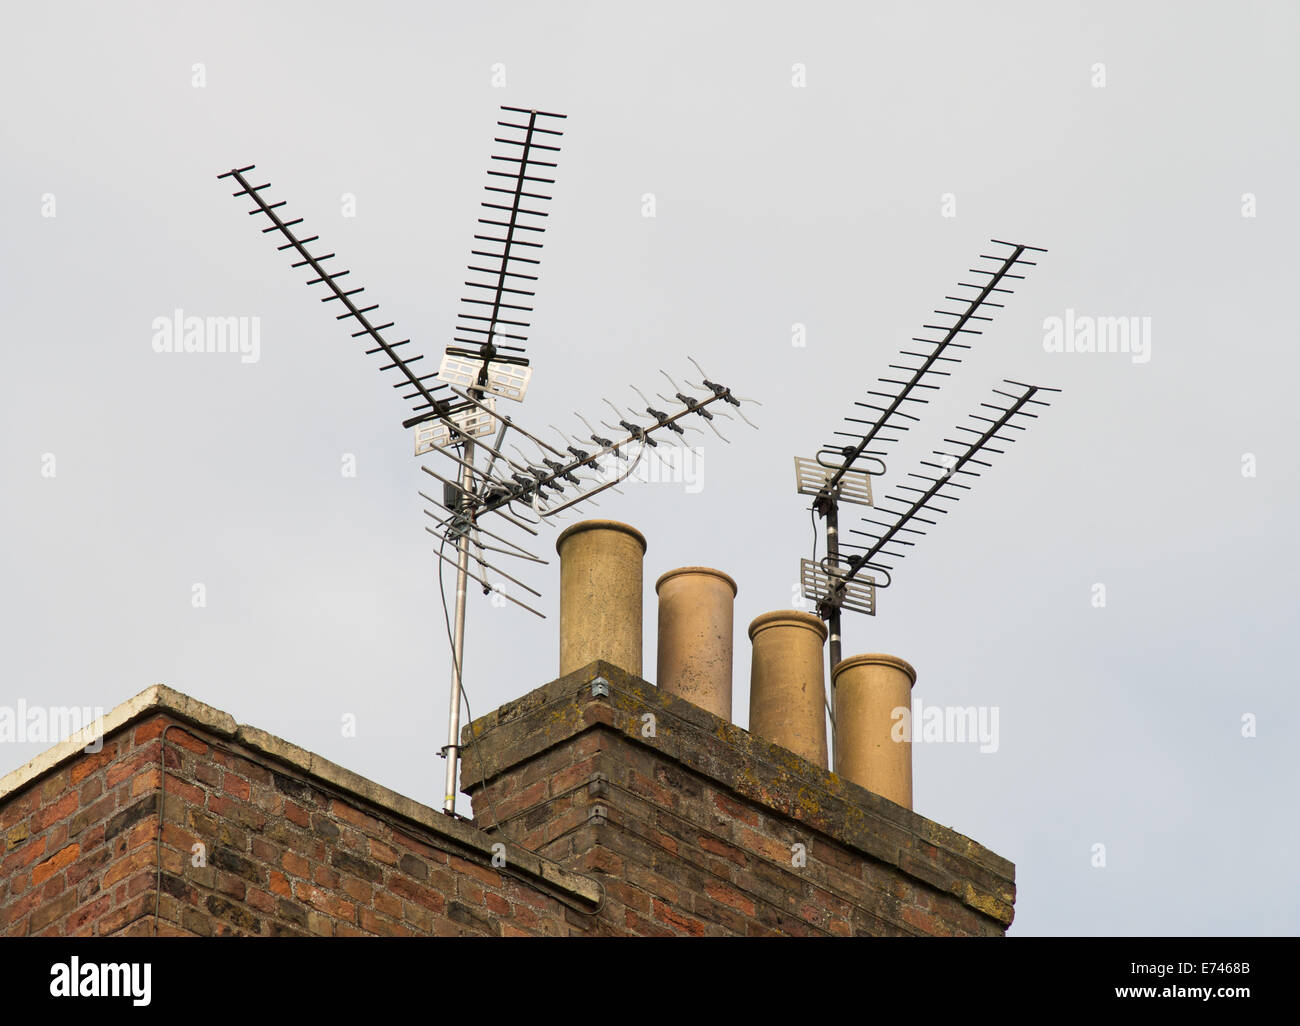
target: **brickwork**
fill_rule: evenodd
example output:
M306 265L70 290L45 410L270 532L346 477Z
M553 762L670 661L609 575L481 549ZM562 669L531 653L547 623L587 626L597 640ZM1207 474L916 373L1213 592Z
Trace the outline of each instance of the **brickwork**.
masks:
M0 935L158 935L350 936L377 935L557 935L584 931L599 892L567 887L565 874L551 874L558 885L527 875L537 861L507 847L498 851L505 865L494 868L491 842L473 827L409 803L431 821L426 825L212 731L159 712L108 736L99 754L83 753L29 786L0 798ZM160 758L166 765L164 813L159 844Z
M85 737L61 745L0 780L0 935L499 936L907 935L999 936L1012 921L1014 896L1013 866L969 839L854 785L606 663L596 663L526 695L466 727L462 785L474 800L474 824L443 815L176 692L158 686L117 708L106 720L102 751L83 752Z
M607 664L597 664L550 684L466 727L463 785L473 797L477 822L573 869L601 877L608 895L601 929L639 934L704 935L893 935L1002 936L1014 915L1013 865L959 834L846 781ZM609 695L593 695L591 680L600 675Z

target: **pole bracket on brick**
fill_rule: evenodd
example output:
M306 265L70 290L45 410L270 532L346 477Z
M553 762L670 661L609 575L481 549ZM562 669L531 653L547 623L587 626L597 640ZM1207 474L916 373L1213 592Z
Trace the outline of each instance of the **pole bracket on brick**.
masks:
M595 797L603 796L608 793L608 778L606 774L599 772L595 772L591 777L589 783L589 795Z
M597 676L591 682L591 694L593 698L603 697L608 698L610 695L610 687L608 681L601 676Z
M590 808L588 816L588 821L596 825L603 825L607 823L607 811L605 806L601 805L595 805Z

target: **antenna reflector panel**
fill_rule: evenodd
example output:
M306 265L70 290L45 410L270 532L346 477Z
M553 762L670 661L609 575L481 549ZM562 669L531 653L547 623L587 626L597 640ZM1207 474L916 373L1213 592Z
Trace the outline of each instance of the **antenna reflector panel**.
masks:
M455 437L451 428L444 420L426 421L416 426L415 441L415 455L419 456L437 449L443 449L462 440L465 435L475 438L492 434L496 429L495 398L490 395L482 398L481 403L487 410L468 406L450 413L449 418L459 430Z
M816 498L824 493L830 480L837 472L837 468L827 468L814 459L795 457L798 494ZM866 506L873 506L870 477L866 472L846 470L839 473L838 496L841 501Z
M874 577L860 572L855 578L843 584L841 608L856 611L870 615L875 615L876 586ZM802 593L804 597L818 603L829 600L833 585L843 579L834 577L817 561L801 559L801 577Z
M492 394L516 401L523 402L531 376L531 367L497 361L488 361L486 390ZM479 375L483 367L483 360L447 352L443 357L438 374L439 379L467 390L479 387Z

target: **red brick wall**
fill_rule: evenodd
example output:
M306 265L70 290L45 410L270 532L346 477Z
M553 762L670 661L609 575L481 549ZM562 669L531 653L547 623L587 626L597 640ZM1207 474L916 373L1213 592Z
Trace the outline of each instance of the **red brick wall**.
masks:
M489 828L499 821L504 835L576 871L601 875L608 896L601 931L656 935L888 935L1003 936L1012 918L1014 894L1011 864L957 833L880 798L606 664L598 664L611 695L592 696L593 667L571 675L481 719L466 729L462 786L472 794L476 821ZM655 716L654 733L647 737L645 714Z
M0 935L108 935L125 932L153 906L153 877L149 868L156 828L157 744L135 739L130 735L105 740L101 752L83 755L0 803Z
M107 739L100 754L83 754L0 803L0 935L99 935L152 933L157 900L159 935L537 935L585 932L588 917L507 872L499 871L479 854L381 809L334 792L324 784L191 726L173 726L166 735L166 793L161 852L161 895L156 892L160 735L172 718L155 714ZM195 865L194 844L204 845L207 865Z
M822 834L744 800L614 732L594 727L573 743L557 747L496 779L475 800L476 814L491 823L493 801L507 835L574 870L602 874L609 902L602 931L658 936L851 935L1002 936L1005 927L924 881L867 859ZM918 853L932 860L938 852L932 844Z
M0 799L0 935L374 935L1002 935L1014 914L1012 864L957 833L847 782L606 664L596 664L512 702L466 728L462 785L473 797L476 825L443 816L173 692L109 733L99 754L77 752ZM589 680L598 672L607 678L608 695L593 695ZM160 761L165 755L166 777L159 848ZM645 733L647 711L658 729Z

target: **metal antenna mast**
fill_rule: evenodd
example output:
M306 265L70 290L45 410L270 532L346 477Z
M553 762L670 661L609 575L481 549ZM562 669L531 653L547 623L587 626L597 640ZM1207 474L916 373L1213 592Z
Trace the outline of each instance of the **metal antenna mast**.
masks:
M487 248L471 250L487 267L472 262L468 269L480 278L464 281L467 287L483 291L463 298L454 340L461 346L447 346L438 375L443 382L463 384L466 406L450 418L459 430L452 434L444 420L428 425L428 416L413 418L406 425L417 426L415 452L417 456L448 443L460 445L459 493L444 495L458 512L470 507L476 490L476 436L493 432L496 395L522 403L532 374L522 346L529 323L523 316L532 313L533 290L511 287L514 280L534 282L538 279L521 268L535 268L540 261L524 253L539 250L547 212L536 208L553 197L531 189L555 184L548 175L557 162L541 158L559 152L558 141L563 132L550 126L567 115L503 106L505 115L523 115L523 120L499 120L496 125L508 131L493 140L508 150L491 158L508 169L489 169L487 191L493 195L481 203L484 213L477 219L482 229L473 237ZM464 629L471 553L471 523L456 522L444 537L457 543L455 613L451 639L453 659L447 742L441 753L446 760L443 812L454 813L459 755L460 708L463 692ZM499 433L498 448L504 436L504 427Z
M339 302L344 311L337 320L355 319L361 329L351 334L374 344L366 354L384 354L383 371L398 370L402 379L394 385L413 406L402 427L415 429L415 455L436 452L452 462L444 473L422 466L443 487L438 498L419 492L432 508L424 511L435 523L425 529L439 538L440 582L443 562L457 569L454 619L446 620L453 661L447 743L440 752L447 759L443 810L454 815L458 763L467 592L470 580L539 616L544 615L507 591L507 584L540 598L540 593L489 561L489 552L531 563L547 563L504 534L513 527L536 537L535 527L629 478L648 450L705 426L726 443L714 420L734 414L752 426L739 408L744 400L713 380L692 360L702 380L684 389L665 373L674 398L656 394L666 408L658 408L638 390L642 412L604 400L615 421L598 420L607 437L579 414L586 433L566 434L553 427L554 441L546 441L497 410L498 398L523 402L532 373L523 353L546 211L540 208L553 197L542 191L553 184L562 114L503 105L502 133L493 140L507 150L493 155L480 226L466 287L477 291L462 297L454 336L436 373L421 374L413 366L423 355L405 356L410 339L390 343L383 334L395 325L374 315L378 304L360 305L353 298L366 290L338 284L350 271L328 271L324 265L336 255L312 253L318 235L302 237L294 230L304 219L282 220L283 201L269 204L262 194L271 184L252 185L253 165L230 169L217 178L233 178L240 188L234 195L249 197L269 222L263 233L278 232L285 242L277 248L299 257L292 267L308 267L314 275L307 283L327 288L322 302ZM480 522L496 513L498 533ZM444 552L447 543L455 542L455 560Z
M913 523L935 524L919 514L949 512L936 501L960 498L944 488L969 489L952 478L956 474L979 476L968 465L990 466L976 457L983 452L998 453L988 443L1015 441L1000 434L1003 429L1024 430L1013 418L1035 416L1024 407L1047 404L1035 395L1058 390L1007 382L1023 390L1015 393L993 390L1011 405L981 404L1000 413L995 420L975 413L975 421L992 425L968 441L944 440L961 448L957 453L933 450L942 462L921 461L939 473L937 477L916 473L907 475L930 482L927 489L899 485L901 491L920 493L910 505L891 495L883 511L894 519L889 522L867 521L880 528L880 532L850 532L870 536L872 544L865 546L843 542L839 525L839 503L874 506L870 477L885 474L884 447L919 420L904 403L929 403L915 391L940 389L928 376L951 376L937 365L961 362L951 351L971 348L958 336L983 334L970 324L993 320L981 311L1005 306L992 298L1012 294L1011 282L1024 279L1017 268L1037 266L1023 254L1046 249L991 239L1003 252L979 255L991 266L968 269L987 280L957 283L964 294L945 296L960 309L933 311L951 322L922 326L938 337L913 337L912 341L930 348L920 351L904 349L901 354L920 363L888 365L906 376L879 378L880 388L868 391L869 400L854 403L871 414L844 418L849 425L865 425L833 433L852 442L826 444L813 459L795 457L797 492L813 499L811 509L825 521L825 557L800 561L802 595L815 602L818 615L828 623L828 655L832 670L842 659L841 610L875 614L876 588L889 585L891 567L879 561L883 558L899 559L904 553L890 547L913 545L899 536L924 534ZM971 427L957 427L956 431L973 432Z

